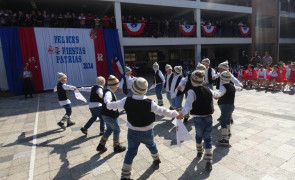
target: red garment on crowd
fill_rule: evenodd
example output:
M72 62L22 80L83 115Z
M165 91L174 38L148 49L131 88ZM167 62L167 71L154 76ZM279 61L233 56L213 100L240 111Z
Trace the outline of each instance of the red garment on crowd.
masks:
M245 78L243 77L245 73L245 71L244 70L240 70L238 73L238 78Z
M103 27L106 28L104 27L109 27L110 25L110 21L111 19L109 17L105 16L101 19L102 21Z
M288 82L290 82L295 83L295 70L291 70L290 76Z
M268 74L273 70L270 68L266 68L266 77L268 80L271 76Z
M249 70L245 75L245 79L248 80L257 80L257 71L253 70Z
M287 82L288 81L286 77L286 69L287 68L284 67L280 68L279 72L281 75L282 80L281 78L282 82Z

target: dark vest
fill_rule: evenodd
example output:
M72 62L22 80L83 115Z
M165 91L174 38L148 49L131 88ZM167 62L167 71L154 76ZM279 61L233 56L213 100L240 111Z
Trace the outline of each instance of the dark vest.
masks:
M64 90L63 86L62 88L63 83L59 82L58 81L57 88L57 92L59 101L63 101L69 99L68 92L69 91Z
M163 83L163 81L159 75L159 71L158 69L154 75L154 80L156 84Z
M233 84L229 83L227 84L223 84L223 85L226 89L226 93L221 97L220 97L218 101L218 105L223 104L234 104L235 94L236 90Z
M190 88L191 90L193 86L192 85L190 77L191 77L191 74L188 74L188 82L187 80L184 92L187 93Z
M192 89L194 92L197 98L196 99L193 103L192 105L192 109L190 112L190 114L195 115L206 115L213 114L214 110L213 101L213 97L211 92L209 88L204 86L200 86L196 87L192 87Z
M168 81L169 82L169 86L168 90L170 91L171 87L171 84L173 79L173 75L171 72L170 78L167 80L167 76L169 75L165 74L165 78L164 89L166 89L167 82Z
M212 76L212 68L209 67L208 70L208 80L209 84L212 84L213 83Z
M114 111L112 110L108 110L106 107L106 105L104 101L103 101L102 106L102 115L108 116L112 118L117 118L119 117L119 113L118 110ZM112 99L111 102L116 101L116 97L115 97L114 93L107 89L105 89L104 92L103 99L104 99L105 96L108 91L110 91L112 95Z
M90 97L90 102L96 102L103 103L103 99L99 97L98 93L97 95L97 91L100 87L102 89L100 86L96 85L92 87Z
M144 127L149 125L155 121L155 113L151 112L151 106L152 100L148 99L140 100L133 99L132 97L127 97L125 103L124 108L126 112L127 116L127 119L130 124L135 127Z

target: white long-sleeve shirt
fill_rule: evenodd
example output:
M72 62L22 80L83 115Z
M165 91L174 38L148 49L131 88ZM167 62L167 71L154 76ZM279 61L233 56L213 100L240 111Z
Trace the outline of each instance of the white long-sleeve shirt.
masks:
M163 85L165 82L165 78L162 72L158 69L157 70L153 72L156 74L158 70L158 74L160 78L161 78L163 82L162 81Z
M264 69L259 69L257 72L257 78L260 79L266 79L266 70Z
M189 113L191 111L193 102L196 101L197 97L193 90L191 88L188 92L188 95L185 102L185 106L184 104L182 111L181 109L181 114L185 115ZM209 89L213 96L213 98L217 98L219 94L216 92L210 89ZM196 115L191 115L194 117L196 117ZM196 87L200 85L195 85L197 86L193 86ZM197 117L201 117L203 116L199 116Z
M274 71L270 71L269 74L270 76L274 77L278 77L278 73L277 72L273 70Z
M97 102L89 102L89 108L101 107L102 105L101 103ZM102 88L99 88L97 89L96 93L101 99L103 96L103 92L102 87L103 88L101 85L97 84L97 85ZM82 87L78 89L80 90L79 91L91 92L92 87Z
M112 93L114 93L114 91L109 87L106 88L110 91L107 91L104 98L104 102L107 104L111 102L112 100ZM114 111L115 111L119 108L107 108ZM114 95L116 98L115 94Z
M243 84L236 78L231 74L232 78L231 76L231 80L236 86L243 87ZM220 75L220 73L217 73L215 76L217 79ZM220 80L220 86L223 86L221 82Z
M289 79L291 73L291 69L288 65L286 68L286 78Z
M125 75L127 85L127 89L131 89L132 83L132 82L135 77L130 77L132 76ZM123 87L124 81L123 77L120 82L119 89L122 89Z
M226 93L226 89L223 85L224 84L229 84L227 83L222 83L222 86L221 85L219 90L214 98L219 98L225 94ZM241 91L242 89L242 87L235 86L236 91Z
M171 99L174 99L176 96L178 91L177 86L179 85L175 83L177 83L177 80L180 75L179 73L178 75L173 77L173 79L171 83L170 93L171 97ZM185 88L182 88L182 92L184 89Z
M159 106L153 101L152 100L151 107L151 112L156 113L154 114L162 115L168 117L174 117L178 116L178 115L177 111L173 110L165 109L167 108ZM124 106L126 101L126 97L116 102L110 102L107 104L107 108L110 109L124 109ZM136 127L132 126L128 121L127 123L127 127L130 129L138 131L147 131L153 129L154 125L154 123L151 123L150 125L143 127ZM132 98L138 100L148 99L147 98L147 96L143 95L133 95Z
M67 85L66 83L61 82L62 84L63 89L66 90L75 90L76 87L71 85ZM65 106L63 105L71 104L71 102L68 98L67 100L61 101L59 101L60 106Z
M208 84L209 82L208 73L208 69L211 67L207 68L206 67L205 73L205 77L204 82ZM212 67L211 69L211 74L212 78L215 77L215 73L216 74L214 69Z
M166 77L165 82L166 80L166 90L165 88L166 92L169 92L169 80L172 75L173 77L173 74L171 73L169 74L167 74Z
M187 76L183 78L182 78L179 84L179 87L180 85L182 92L185 88L186 84L188 80L188 76Z

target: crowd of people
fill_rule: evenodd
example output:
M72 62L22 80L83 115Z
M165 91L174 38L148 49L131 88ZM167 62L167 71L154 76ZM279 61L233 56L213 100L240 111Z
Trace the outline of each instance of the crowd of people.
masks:
M180 37L185 36L181 32L179 25L196 25L196 23L193 19L187 18L165 18L155 19L152 17L138 17L130 15L124 16L122 18L122 23L143 23L146 25L144 31L138 36L143 37ZM240 37L242 36L240 32L239 27L250 27L250 24L237 19L237 20L224 21L220 20L207 20L201 19L201 26L216 26L215 32L213 36L218 37ZM132 36L123 28L123 35L126 37ZM193 33L190 37L195 37L197 33ZM202 36L206 35L202 32ZM251 37L251 34L247 35Z
M243 20L237 20L233 21L233 20L228 21L216 20L205 20L201 19L201 25L204 26L216 26L216 29L214 35L216 37L242 37L242 35L240 32L239 27L250 27L250 24L242 21ZM202 31L202 36L205 36L203 32ZM251 36L251 34L250 33L247 37Z
M143 37L178 37L183 36L179 28L179 25L192 25L196 24L194 20L189 18L165 18L155 19L152 17L138 17L130 15L122 15L122 23L142 23L146 24L146 26L143 32L140 36ZM123 32L125 37L126 37L130 36L125 29ZM191 36L195 36L195 32L194 34Z
M208 2L215 3L226 4L233 5L242 6L246 6L251 7L251 0L201 0L201 2Z
M15 12L12 10L0 10L0 26L10 26L33 27L52 27L75 28L116 28L115 17L109 17L105 14L102 18L92 13L82 13L68 12L64 13L60 12L52 12L50 13L45 10L41 11L37 11L33 10L30 12L25 12L21 11Z

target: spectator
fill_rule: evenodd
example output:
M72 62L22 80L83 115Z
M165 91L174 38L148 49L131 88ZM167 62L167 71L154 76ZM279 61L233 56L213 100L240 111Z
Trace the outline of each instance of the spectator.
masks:
M46 27L50 27L50 17L47 13L45 9L43 12L43 26Z
M102 18L102 22L103 28L110 28L110 23L111 19L106 15Z
M67 12L65 16L64 17L65 21L64 19L65 25L65 27L69 27L69 24L72 22L70 22L72 18L71 14L69 13L71 12Z
M115 29L116 27L116 21L114 16L112 16L111 19L111 28Z
M248 64L251 64L255 66L259 63L260 65L261 61L261 60L260 56L259 56L257 51L255 51L253 57L250 59Z
M17 25L20 26L25 26L25 20L26 18L22 11L19 11L19 12L17 16Z
M59 14L57 18L57 27L65 27L65 23L64 18L62 14L63 13L59 13Z
M32 11L31 16L32 25L35 26L37 25L37 16L35 12L36 11Z
M37 22L36 26L38 27L42 27L43 25L43 20L44 20L43 16L39 10L37 13L36 19L37 17L37 21L36 24Z
M273 62L273 60L271 56L269 56L269 52L265 52L265 55L262 59L262 63L264 66L271 65Z
M94 26L94 16L90 13L88 13L86 17L86 27L89 28L93 28Z
M238 24L238 27L243 27L244 25L244 24L241 20Z
M242 51L242 55L240 57L238 64L240 64L242 66L246 67L249 60L249 58L246 53L246 51Z
M100 28L100 20L97 15L94 19L95 28Z
M79 26L79 22L75 14L76 13L72 13L71 18L69 23L71 24L69 24L71 28L72 26L74 28Z
M84 12L83 14L82 12L78 18L79 22L81 28L84 28L86 24L86 17L84 16Z
M24 25L24 26L31 27L33 24L29 14L26 14Z

